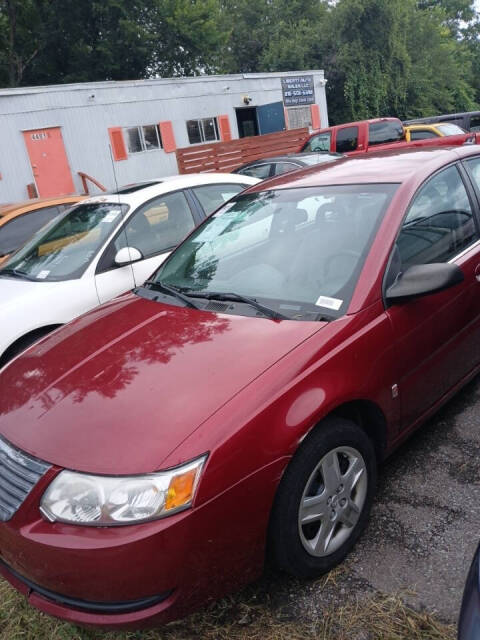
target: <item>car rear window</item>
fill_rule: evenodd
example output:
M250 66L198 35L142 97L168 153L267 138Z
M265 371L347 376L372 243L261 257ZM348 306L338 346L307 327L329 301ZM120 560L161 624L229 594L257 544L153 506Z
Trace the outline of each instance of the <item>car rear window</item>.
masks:
M413 141L418 140L429 139L438 137L438 136L434 131L427 129L414 130L416 129L410 131L410 140Z
M469 130L472 131L480 131L480 115L476 116L472 116L470 119L470 123Z
M264 164L252 165L238 171L237 172L238 174L245 175L261 179L264 179L270 176L270 174L272 163L267 163L269 164Z
M390 121L374 123L369 124L369 146L393 142L403 139L404 135L403 127L400 122Z
M438 124L437 127L445 136L453 135L457 135L465 133L465 132L461 127L456 124L450 123L441 123L443 124Z

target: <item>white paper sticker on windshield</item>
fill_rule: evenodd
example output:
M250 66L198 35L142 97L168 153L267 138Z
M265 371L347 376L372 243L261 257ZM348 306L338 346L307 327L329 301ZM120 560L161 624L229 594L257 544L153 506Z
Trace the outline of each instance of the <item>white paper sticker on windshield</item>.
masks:
M112 210L103 218L103 222L107 222L108 223L114 221L117 216L121 213L120 210Z
M50 272L50 270L43 270L39 272L36 277L38 279L46 279Z
M343 302L343 300L326 296L320 296L316 302L316 306L320 306L335 310L339 310Z

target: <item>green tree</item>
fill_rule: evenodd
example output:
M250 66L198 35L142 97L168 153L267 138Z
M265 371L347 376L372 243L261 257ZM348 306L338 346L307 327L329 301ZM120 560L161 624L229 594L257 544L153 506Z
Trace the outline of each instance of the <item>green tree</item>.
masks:
M33 0L0 0L0 82L5 85L16 86L21 83L25 73L38 55L42 48L42 41L41 32L35 28L39 22L38 8Z
M328 4L320 0L276 0L272 5L272 23L266 44L263 48L260 58L260 64L263 70L270 71L295 70L322 68L322 63L328 40L329 22Z
M225 72L234 73L304 69L317 65L321 55L325 31L323 22L326 18L328 7L328 0L256 0L222 0L222 6L225 23L229 25L230 34L222 55L221 69Z
M249 0L222 0L222 12L224 21L230 33L222 54L221 71L228 73L242 73L262 71L261 58L268 41L269 34L272 27L273 15L272 0L257 0L253 2Z
M150 35L152 49L147 68L148 74L158 74L162 76L185 75L194 75L216 71L220 65L221 49L228 37L228 29L224 23L224 19L219 0L150 0L148 15L143 22Z
M3 27L0 37L0 81L11 86L104 80L118 80L165 75L191 75L216 69L222 46L227 36L227 28L221 28L222 16L218 0L0 0L0 23Z
M472 73L472 59L466 42L455 40L445 20L445 13L441 7L436 7L432 10L415 12L415 29L409 30L408 43L412 64L408 80L407 100L401 115L412 117L457 111L472 110L476 108L475 90L471 83Z
M475 108L475 90L472 85L472 55L465 41L456 38L452 30L460 16L468 14L453 10L454 0L448 1L450 13L438 2L425 2L420 5L414 0L339 0L332 12L332 35L325 60L329 109L332 121L337 122L391 115L404 118L457 110L469 110Z

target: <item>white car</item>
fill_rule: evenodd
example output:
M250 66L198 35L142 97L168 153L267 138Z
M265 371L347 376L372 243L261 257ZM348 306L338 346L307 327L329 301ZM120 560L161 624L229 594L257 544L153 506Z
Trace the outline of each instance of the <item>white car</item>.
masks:
M0 367L17 354L45 334L85 312L143 283L158 267L177 244L208 215L224 202L259 180L248 176L219 173L174 176L124 187L117 192L87 199L58 217L38 232L0 267Z

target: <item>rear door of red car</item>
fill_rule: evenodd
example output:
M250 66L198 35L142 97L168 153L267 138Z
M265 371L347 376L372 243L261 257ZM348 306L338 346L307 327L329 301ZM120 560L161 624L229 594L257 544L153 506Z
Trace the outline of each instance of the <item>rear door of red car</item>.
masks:
M465 169L459 165L451 165L438 172L423 184L413 198L402 224L387 277L386 288L391 284L396 275L413 265L440 262L453 262L462 269L464 276L463 282L447 290L389 306L387 310L396 338L399 389L403 428L408 428L466 376L480 362L480 283L477 279L480 272L480 246L478 226L478 203Z

